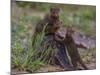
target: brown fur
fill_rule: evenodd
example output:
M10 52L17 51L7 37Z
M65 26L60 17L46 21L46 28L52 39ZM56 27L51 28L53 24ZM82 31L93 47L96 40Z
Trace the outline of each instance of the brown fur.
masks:
M43 19L37 23L35 30L35 31L32 37L33 39L32 46L34 43L35 38L38 33L42 32L43 29L45 25L47 25L45 31L45 33L52 33L58 30L58 28L60 28L61 23L59 19L59 17L60 9L56 7L52 7L52 9L51 7L49 13L45 15L44 19Z
M72 35L74 31L73 32L72 28L71 28L67 29L67 31L65 41L65 45L67 46L67 50L71 59L72 64L75 69L77 69L78 64L79 64L85 69L89 69L87 67L82 60L79 53L76 45L72 37Z

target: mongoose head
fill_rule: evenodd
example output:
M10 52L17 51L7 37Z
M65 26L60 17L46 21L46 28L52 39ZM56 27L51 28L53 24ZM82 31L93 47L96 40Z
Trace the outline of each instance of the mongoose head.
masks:
M55 19L59 18L60 8L56 7L51 7L50 10L50 14L51 18Z

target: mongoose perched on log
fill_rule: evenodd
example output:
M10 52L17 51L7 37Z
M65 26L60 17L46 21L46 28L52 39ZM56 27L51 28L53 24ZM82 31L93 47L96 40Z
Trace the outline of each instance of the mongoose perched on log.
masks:
M45 26L46 26L45 31L45 33L48 33L53 31L54 33L55 29L59 28L60 25L60 24L59 25L59 26L55 26L58 25L57 23L60 23L61 23L59 19L60 8L56 7L51 7L49 13L45 15L44 19L43 19L38 22L36 26L35 31L32 37L33 38L32 47L34 43L34 40L36 39L34 39L38 33L42 32L42 31L44 27Z

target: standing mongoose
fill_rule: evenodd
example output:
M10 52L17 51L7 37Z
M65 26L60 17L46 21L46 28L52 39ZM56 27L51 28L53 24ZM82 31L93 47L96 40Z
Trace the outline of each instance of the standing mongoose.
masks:
M78 67L77 69L78 65L79 63L84 69L88 69L87 66L86 66L81 58L79 53L77 47L76 43L75 43L73 38L72 35L74 32L70 26L68 29L67 27L66 35L65 40L64 38L65 44L67 48L68 53L71 59L71 62L73 66L77 71Z

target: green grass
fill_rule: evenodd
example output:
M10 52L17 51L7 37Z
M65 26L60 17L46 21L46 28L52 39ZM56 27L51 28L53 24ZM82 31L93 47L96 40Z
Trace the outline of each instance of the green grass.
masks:
M20 41L14 41L14 46L12 48L12 64L15 68L23 71L23 70L27 71L25 70L29 70L33 72L34 71L40 68L40 66L43 66L44 64L45 63L41 61L40 58L36 57L38 56L38 52L41 50L38 50L39 46L41 45L42 39L40 38L38 38L42 36L39 36L37 39L38 41L35 42L35 46L33 48L32 46L32 42L31 38L28 38L27 41L29 41L25 43L27 43L27 50L25 50L22 46L22 45Z
M35 22L40 18L36 17L32 16L33 17L29 16L31 17L27 16L21 16L19 17L20 19L18 24L18 26L16 22L12 20L12 27L11 31L12 33L11 37L12 35L11 48L12 52L11 56L12 60L11 59L12 63L12 69L18 69L20 71L24 71L29 70L33 72L34 71L40 68L40 66L43 66L44 65L44 61L43 63L38 57L37 60L32 60L33 55L35 55L35 54L37 55L39 54L36 54L36 52L38 53L39 50L37 49L38 47L33 48L32 45L32 38L30 34L28 37L27 33L29 29L28 30L28 26L27 22L30 22L35 24ZM39 41L43 39L39 37L43 37L43 36L42 32L41 35L38 35L37 40L40 40L38 41L40 42L36 41L36 46L39 46L41 42L42 41ZM26 40L26 42L23 41ZM35 25L30 25L33 26Z
M25 71L34 72L39 69L41 69L39 68L49 63L51 61L46 58L50 56L49 55L52 49L48 48L46 51L43 47L43 50L41 44L42 43L44 36L44 30L46 29L43 29L43 31L36 35L35 39L34 39L35 41L33 47L32 44L32 38L33 37L29 36L26 35L27 29L25 23L26 25L26 18L21 18L20 23L19 21L19 25L20 26L16 27L16 24L12 23L13 24L12 29L12 44L11 48L12 52L11 56L12 60L12 69L16 69L20 71ZM27 42L22 43L23 41L24 38L26 41ZM22 37L22 33L24 34L23 38L20 37Z

